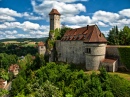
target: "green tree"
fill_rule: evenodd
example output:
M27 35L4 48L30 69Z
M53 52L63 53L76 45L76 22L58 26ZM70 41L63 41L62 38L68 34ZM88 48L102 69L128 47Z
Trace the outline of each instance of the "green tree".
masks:
M26 84L26 80L20 75L18 75L16 79L13 80L11 88L11 94L12 96L16 96L18 93L22 92L22 91L24 88Z
M4 69L0 68L0 78L4 79L5 80L9 80L9 76L7 71Z
M128 26L124 26L124 27L120 32L119 39L120 37L120 44L123 45L129 45L130 43L130 28Z
M117 45L119 45L119 33L118 28L119 27L115 26L109 31L108 37L107 41L108 39L108 44Z
M34 70L38 69L43 66L45 65L45 63L44 56L42 55L36 54L35 58L32 65L31 64L31 69Z

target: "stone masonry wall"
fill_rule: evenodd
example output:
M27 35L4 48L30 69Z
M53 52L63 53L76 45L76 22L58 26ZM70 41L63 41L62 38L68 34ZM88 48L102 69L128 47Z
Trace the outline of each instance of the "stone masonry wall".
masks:
M92 51L88 53L88 52L85 53L86 63L86 69L89 70L98 70L99 68L100 61L104 59L105 57L106 48L106 44L100 44L102 43L98 44L86 44L86 48L90 48L91 50Z
M112 58L118 59L118 64L119 66L123 65L121 62L120 54L119 53L118 48L121 47L128 47L126 46L119 46L107 45L106 50L106 57L109 58L109 57Z
M106 50L106 57L119 58L119 54L118 47L120 46L117 46L107 45Z
M58 57L58 61L69 62L67 63L81 64L85 64L85 52L84 54L85 48L83 42L84 41L56 41L56 48Z

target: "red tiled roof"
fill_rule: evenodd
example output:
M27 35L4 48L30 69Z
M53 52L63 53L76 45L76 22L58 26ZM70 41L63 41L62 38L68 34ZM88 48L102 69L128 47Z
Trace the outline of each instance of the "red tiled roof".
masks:
M118 59L105 59L100 62L109 63L113 63Z
M51 15L60 15L60 13L56 10L58 9L52 9L50 13L48 14Z
M18 68L20 67L16 64L12 64L9 68L8 70L12 72L17 68Z
M92 26L87 25L86 27L77 28L75 29L67 30L65 34L64 35L61 40L64 41L80 40L82 40L83 42L90 43L94 43L92 42L96 43L101 42L105 42L106 44L107 41L100 31L97 25L90 25Z
M40 42L39 41L38 46L44 46L45 45L44 42Z
M3 89L4 87L4 83L6 81L1 78L0 79L0 88Z

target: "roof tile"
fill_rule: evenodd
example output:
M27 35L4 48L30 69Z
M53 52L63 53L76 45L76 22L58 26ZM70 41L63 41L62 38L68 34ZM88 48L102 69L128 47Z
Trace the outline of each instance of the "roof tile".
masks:
M101 42L105 42L106 44L107 41L100 31L97 25L90 25L92 26L87 25L86 27L77 28L75 29L67 30L65 34L64 35L61 40L63 41L70 40L70 41L75 40L75 41L78 40L82 40L83 42L90 43L97 42L95 43Z
M45 43L41 41L41 42L38 43L38 46L44 46L45 44Z
M56 10L58 9L52 9L50 13L48 14L51 15L60 15L60 13Z

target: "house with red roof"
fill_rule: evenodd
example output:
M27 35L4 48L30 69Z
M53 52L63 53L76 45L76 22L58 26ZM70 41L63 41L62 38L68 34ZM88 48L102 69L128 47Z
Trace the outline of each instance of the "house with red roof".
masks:
M12 72L15 77L19 72L19 65L15 64L11 64L9 68L8 67L8 72Z
M7 83L7 81L1 78L0 79L0 88L3 89L6 87Z

